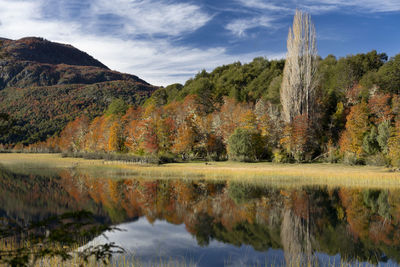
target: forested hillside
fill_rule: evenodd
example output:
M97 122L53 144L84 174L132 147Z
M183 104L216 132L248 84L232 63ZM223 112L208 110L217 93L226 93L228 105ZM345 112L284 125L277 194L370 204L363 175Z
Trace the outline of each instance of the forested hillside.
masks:
M338 59L332 55L318 59L317 115L319 123L312 133L305 125L304 119L298 118L288 125L281 118L280 91L284 61L270 61L264 58L257 58L247 64L235 63L217 68L210 73L203 70L183 85L175 84L156 90L144 105L127 107L122 101L114 101L110 111L92 120L84 114L66 127L58 138L49 140L48 146L56 147L62 151L89 152L119 152L136 154L169 155L185 159L195 158L214 159L224 159L229 158L250 161L265 159L280 162L324 160L331 162L345 161L352 164L363 163L382 165L399 165L400 119L400 102L399 91L400 55L390 59L383 53L371 52L363 54L351 55ZM36 145L35 149L47 145L42 143Z
M124 98L128 104L139 104L144 102L156 88L135 76L110 70L103 64L87 54L69 45L55 43L39 38L31 38L16 40L0 39L0 113L5 114L0 121L0 129L7 128L7 132L2 131L0 137L0 144L15 144L20 143L25 145L45 140L61 131L67 123L80 115L85 114L91 118L101 115L114 98Z

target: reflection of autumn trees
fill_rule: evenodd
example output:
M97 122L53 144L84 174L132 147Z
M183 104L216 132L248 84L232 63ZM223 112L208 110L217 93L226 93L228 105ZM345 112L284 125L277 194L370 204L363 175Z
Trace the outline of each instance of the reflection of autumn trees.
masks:
M283 248L286 255L300 257L305 261L313 261L315 251L321 251L332 255L340 253L344 258L366 260L373 262L384 259L385 255L398 261L400 253L400 192L396 190L326 189L322 188L281 189L234 182L218 182L175 180L115 179L97 178L65 171L58 173L57 177L26 175L16 175L2 168L0 183L1 214L27 220L44 217L49 214L57 214L70 210L86 209L92 212L104 220L116 223L135 220L144 216L152 223L157 220L164 220L173 224L185 224L186 228L197 240L200 245L206 245L213 239L239 246L247 243L260 251L272 248Z

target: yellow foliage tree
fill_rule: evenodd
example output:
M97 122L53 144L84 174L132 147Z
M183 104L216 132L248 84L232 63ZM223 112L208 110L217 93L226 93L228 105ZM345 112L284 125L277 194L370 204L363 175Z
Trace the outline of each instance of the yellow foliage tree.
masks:
M117 152L122 150L122 146L123 142L121 134L121 125L119 121L114 121L110 129L109 137L108 142L108 152Z
M350 152L355 154L360 157L363 151L362 147L364 134L368 131L369 127L368 115L367 104L364 102L361 103L356 105L352 107L350 112L346 119L347 119L346 125L346 129L342 135L339 142L341 152Z
M389 152L388 155L390 159L393 166L400 167L400 118L399 116L396 120L395 126L393 130L392 134L388 141Z

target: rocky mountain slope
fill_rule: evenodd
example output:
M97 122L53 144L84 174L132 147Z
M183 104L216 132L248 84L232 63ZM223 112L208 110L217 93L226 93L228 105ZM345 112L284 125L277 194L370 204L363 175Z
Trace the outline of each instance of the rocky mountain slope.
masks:
M69 45L51 42L41 38L30 37L17 40L0 38L0 113L6 113L10 115L10 130L5 134L0 135L0 144L15 144L20 142L27 144L43 140L57 133L71 120L83 113L93 117L101 114L111 101L115 98L122 98L130 104L139 104L146 100L156 88L134 75L120 73L112 70L91 56Z

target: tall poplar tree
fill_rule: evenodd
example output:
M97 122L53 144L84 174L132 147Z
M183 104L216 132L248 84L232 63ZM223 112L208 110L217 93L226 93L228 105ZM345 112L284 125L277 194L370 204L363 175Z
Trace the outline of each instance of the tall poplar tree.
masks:
M317 58L316 37L315 28L311 20L311 16L299 10L296 10L293 23L293 27L289 28L289 32L287 42L287 52L281 89L281 102L283 109L283 118L287 123L291 123L296 116L307 116L310 123L312 123L314 119L316 96L315 92L317 83Z

